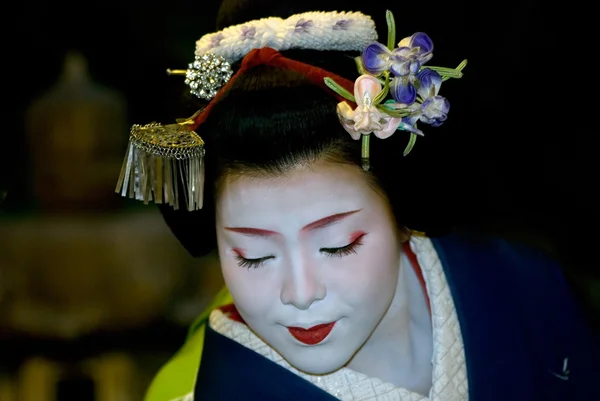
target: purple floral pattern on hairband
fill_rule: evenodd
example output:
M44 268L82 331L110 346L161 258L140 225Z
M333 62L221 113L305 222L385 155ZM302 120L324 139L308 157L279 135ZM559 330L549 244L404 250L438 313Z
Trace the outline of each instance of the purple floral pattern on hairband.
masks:
M242 34L241 36L246 39L254 39L256 32L256 27L252 27L242 26Z
M211 47L215 47L219 46L221 41L224 39L224 35L222 33L218 33L211 38L211 44L210 42Z
M295 32L300 33L308 33L309 28L313 26L313 21L311 20L306 20L302 18L297 21L295 28Z
M347 30L348 28L348 27L352 21L350 20L340 20L336 22L332 27L333 30Z

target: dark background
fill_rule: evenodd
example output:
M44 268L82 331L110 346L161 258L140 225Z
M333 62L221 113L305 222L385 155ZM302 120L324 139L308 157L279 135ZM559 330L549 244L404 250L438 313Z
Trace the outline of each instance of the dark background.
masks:
M438 65L454 66L466 57L469 61L463 80L446 83L444 90L452 105L448 127L430 134L426 146L416 146L419 171L407 173L419 177L419 181L440 177L437 200L420 199L432 208L460 214L462 222L479 223L482 216L503 221L507 218L554 230L593 234L600 213L596 209L598 198L592 184L595 180L597 139L595 127L587 128L586 123L594 120L594 110L582 100L591 92L591 68L577 65L587 58L581 19L586 9L531 0L526 1L482 2L469 1L427 2L410 7L410 15L406 15L399 6L389 5L395 11L399 35L423 29L432 37L436 46L434 60ZM14 3L11 12L5 14L3 50L3 156L0 160L0 185L11 193L2 208L12 211L36 206L28 184L28 155L24 129L24 114L33 99L48 89L60 72L65 53L73 48L80 51L87 57L94 80L122 92L127 100L129 122L170 121L177 117L179 94L185 88L181 78L166 76L165 68L184 68L192 58L196 40L203 34L213 30L218 1L177 0L149 5L142 1L56 2L36 0Z

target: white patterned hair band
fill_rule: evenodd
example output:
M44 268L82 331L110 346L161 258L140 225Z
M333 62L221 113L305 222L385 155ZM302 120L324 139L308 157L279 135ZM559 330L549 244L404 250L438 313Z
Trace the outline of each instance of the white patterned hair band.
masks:
M228 63L234 63L242 58L252 50L267 47L280 51L295 49L303 49L336 51L361 51L378 38L375 24L371 17L359 12L307 12L293 15L285 19L274 17L260 19L228 27L218 32L205 35L196 42L195 56L200 57L208 53L223 57Z

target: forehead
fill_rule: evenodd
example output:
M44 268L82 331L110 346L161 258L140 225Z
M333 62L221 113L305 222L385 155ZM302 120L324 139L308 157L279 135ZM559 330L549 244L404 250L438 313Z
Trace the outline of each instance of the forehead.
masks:
M217 222L225 226L247 226L262 224L268 220L272 222L283 222L303 225L328 215L360 209L383 202L382 198L374 191L365 175L357 168L340 164L315 164L307 167L302 167L278 177L263 177L233 176L225 179L217 201Z

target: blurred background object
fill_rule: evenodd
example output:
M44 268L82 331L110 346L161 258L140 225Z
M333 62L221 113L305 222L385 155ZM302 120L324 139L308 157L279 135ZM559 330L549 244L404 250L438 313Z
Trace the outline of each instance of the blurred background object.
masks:
M176 2L162 8L111 0L87 5L84 11L78 3L34 1L15 3L11 16L1 28L6 39L2 67L5 122L0 140L0 262L0 401L139 401L156 371L183 344L188 326L223 284L215 254L199 260L191 258L167 229L157 208L121 198L114 192L132 123L174 120L183 83L165 76L166 67L186 65L193 53L195 39L212 28L218 1L208 4ZM180 24L181 9L195 12L197 24ZM166 30L148 30L147 26L162 26Z
M85 57L81 52L69 50L65 55L57 81L32 101L24 116L23 125L27 140L32 207L17 207L17 212L0 214L0 401L136 401L141 399L151 377L184 340L187 327L223 285L215 255L200 259L192 259L171 234L156 207L129 202L116 194L115 189L127 142L129 120L125 95L93 80ZM1 190L0 205L7 196L7 191Z
M123 156L122 151L127 140L128 126L126 104L123 95L92 80L85 57L79 52L69 51L65 58L60 78L49 90L34 101L27 115L28 141L32 163L34 195L39 203L40 210L45 213L89 211L110 211L122 204L114 194L115 178L119 173Z
M6 239L3 245L6 249L0 256L0 265L4 266L5 300L2 304L3 319L0 325L36 335L74 338L98 330L111 330L141 326L166 313L166 300L173 294L183 277L189 261L187 255L164 227L160 214L148 209L137 213L69 216L53 216L7 221L0 228L0 236Z
M215 255L200 259L192 259L170 233L157 209L151 207L123 212L103 212L84 214L57 214L3 219L0 229L1 244L0 261L0 392L18 391L23 400L50 401L54 390L63 395L55 401L79 400L112 401L119 400L128 401L139 400L151 377L183 341L187 327L223 285Z

